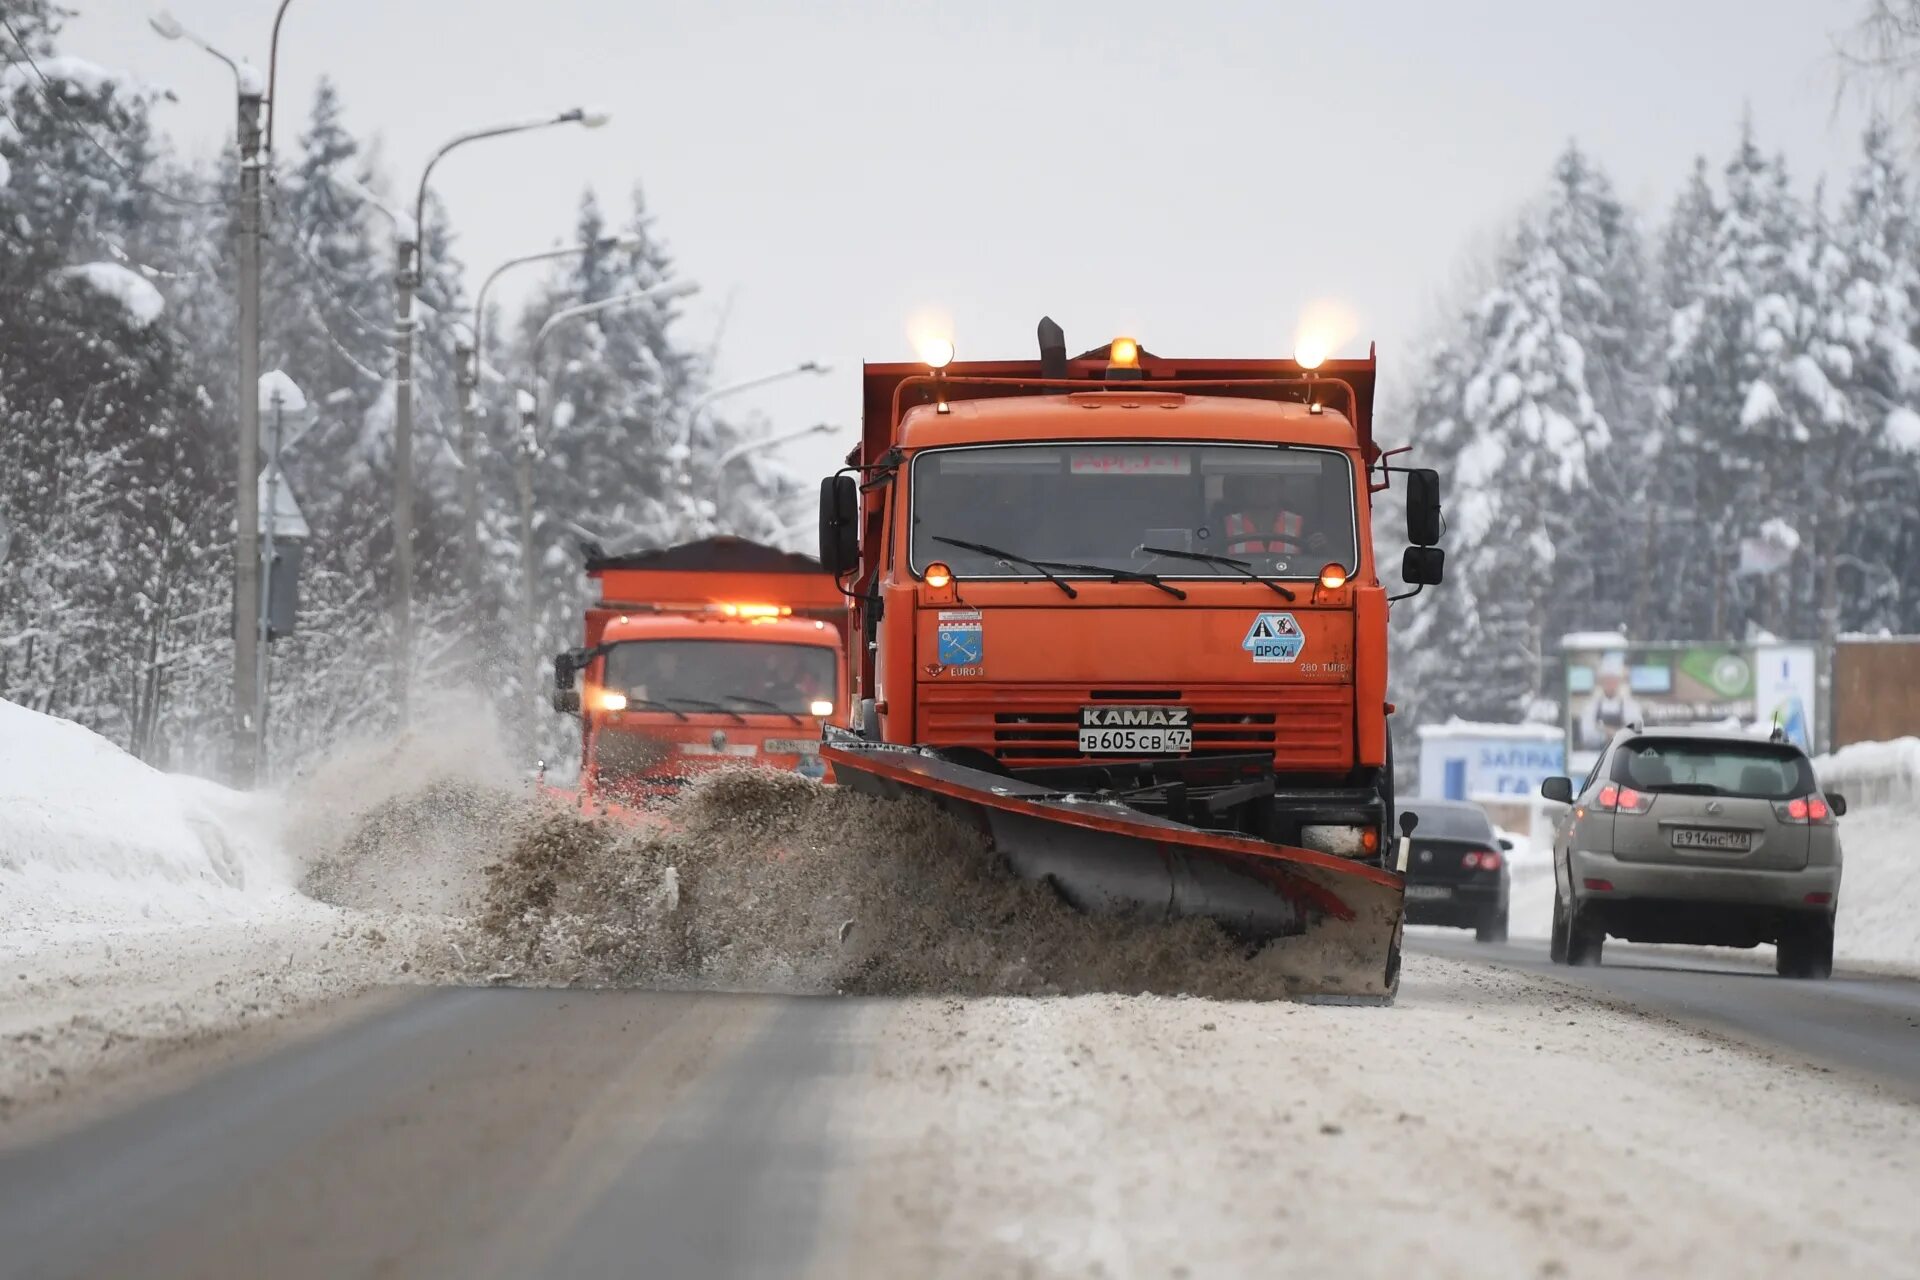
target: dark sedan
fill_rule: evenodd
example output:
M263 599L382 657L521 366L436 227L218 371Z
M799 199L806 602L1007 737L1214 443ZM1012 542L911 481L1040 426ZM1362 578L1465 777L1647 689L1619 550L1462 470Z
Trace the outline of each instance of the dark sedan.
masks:
M1402 803L1402 812L1417 815L1406 871L1406 916L1407 922L1474 929L1479 942L1505 941L1508 929L1509 871L1505 854L1508 846L1498 836L1484 811L1472 803L1422 799Z

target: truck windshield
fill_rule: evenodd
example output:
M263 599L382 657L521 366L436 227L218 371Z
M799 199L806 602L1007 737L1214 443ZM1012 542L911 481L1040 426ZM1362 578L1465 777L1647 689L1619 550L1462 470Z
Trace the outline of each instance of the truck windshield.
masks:
M1148 570L1167 578L1245 577L1235 567L1151 554L1148 546L1245 560L1259 574L1283 578L1313 578L1330 562L1357 569L1354 472L1346 455L1336 450L1253 445L1088 442L1071 444L976 446L927 451L914 460L912 472L912 566L917 571L935 560L947 563L961 578L1038 577L1032 567L934 541L934 535L1015 549L1026 558Z
M838 651L824 646L732 640L674 639L620 642L608 650L603 681L605 688L667 708L698 711L722 708L745 715L777 713L807 715L814 700L835 700Z

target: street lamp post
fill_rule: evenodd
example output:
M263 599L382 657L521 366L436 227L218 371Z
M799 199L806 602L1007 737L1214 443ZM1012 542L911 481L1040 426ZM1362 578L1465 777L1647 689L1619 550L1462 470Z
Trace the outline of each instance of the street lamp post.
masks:
M260 606L259 517L257 479L260 470L258 384L260 369L260 271L263 222L261 193L262 167L261 109L266 90L253 66L233 59L186 29L164 9L148 19L153 30L165 40L185 39L225 64L234 75L238 108L239 198L235 229L237 244L238 434L236 444L236 526L234 579L231 767L235 782L250 786L254 777L260 727L255 716L260 654L254 622Z
M462 519L465 533L464 569L469 600L477 597L480 583L480 553L477 445L478 390L487 358L487 297L494 283L507 271L524 265L581 255L590 251L609 252L636 247L642 240L636 232L600 238L590 244L571 245L512 258L496 267L484 280L475 299L471 344L463 349L456 364L457 396L460 418L460 446Z
M755 439L738 444L723 452L714 465L714 479L716 500L724 491L725 474L728 466L740 458L756 452L769 449L810 435L831 433L839 429L837 424L822 422L774 436Z
M534 592L538 581L534 540L533 466L541 449L542 404L535 392L520 391L521 430L516 453L516 479L521 531L521 620L522 652L533 656L537 665ZM700 286L692 280L674 280L645 289L566 307L550 314L537 331L532 346L530 367L536 389L543 380L543 354L546 341L560 326L573 320L645 301L663 301L696 293Z
M396 716L401 725L407 722L412 650L413 549L412 382L414 320L414 296L422 281L425 250L422 225L429 180L436 165L452 151L470 143L565 124L596 128L608 122L606 113L575 108L556 115L494 126L460 134L445 143L430 158L420 178L411 227L402 226L397 237L396 303L395 420L392 527L394 542L393 626L394 632L393 676Z
M803 374L825 375L831 372L831 367L808 359L795 366L741 381L704 393L692 402L685 416L677 451L683 461L690 460L695 423L707 406L721 399L752 390ZM690 476L683 472L683 480L690 482Z

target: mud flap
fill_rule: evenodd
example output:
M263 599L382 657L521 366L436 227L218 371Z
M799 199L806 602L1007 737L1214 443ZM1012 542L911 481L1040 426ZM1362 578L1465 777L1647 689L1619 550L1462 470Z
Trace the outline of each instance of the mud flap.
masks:
M1250 943L1278 942L1288 950L1288 968L1302 972L1301 994L1310 998L1375 1002L1391 1001L1398 984L1404 892L1402 875L1321 852L1202 830L1141 812L1098 794L1070 794L956 764L919 749L836 738L821 749L843 787L888 798L920 796L980 830L1020 876L1049 883L1071 904L1088 911L1164 919L1203 915Z

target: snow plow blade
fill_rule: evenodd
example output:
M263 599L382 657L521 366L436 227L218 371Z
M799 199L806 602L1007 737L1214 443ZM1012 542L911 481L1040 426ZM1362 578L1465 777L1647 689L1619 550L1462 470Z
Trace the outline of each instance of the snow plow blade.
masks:
M1389 871L1320 852L1204 830L1148 814L1097 793L1071 794L951 762L927 750L837 738L821 748L840 786L889 799L918 795L982 832L1018 875L1051 884L1070 904L1082 910L1160 920L1203 915L1251 944L1291 939L1288 968L1301 971L1300 993L1308 998L1369 1003L1390 1002L1398 987L1404 896L1404 878Z

